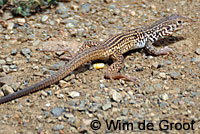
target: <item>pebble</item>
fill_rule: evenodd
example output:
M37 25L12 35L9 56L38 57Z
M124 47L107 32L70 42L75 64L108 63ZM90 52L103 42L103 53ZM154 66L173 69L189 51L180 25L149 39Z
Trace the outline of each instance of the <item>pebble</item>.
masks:
M8 22L10 23L6 23L8 24L7 29L8 30L12 30L14 27L14 23L12 22Z
M8 35L6 35L4 36L6 40L9 40L11 37ZM6 45L3 46L6 47L7 47L7 43Z
M51 112L53 115L54 116L61 116L64 111L65 113L65 109L64 109L60 107L54 107L51 111Z
M2 65L3 72L8 73L10 72L10 67L7 65Z
M161 72L160 74L159 72L159 76L162 78L166 78L166 73Z
M101 89L104 89L105 87L105 85L101 83L100 86Z
M12 49L11 54L12 55L16 55L18 51L17 49Z
M67 12L64 12L61 16L62 19L64 19L70 16L69 15ZM59 10L58 9L58 11L59 11Z
M13 61L11 57L7 57L6 60L7 64L12 64Z
M119 102L122 100L122 96L121 93L120 93L115 90L111 90L112 97L114 101Z
M59 62L55 64L54 64L49 67L50 70L58 70L66 64L63 62Z
M177 78L181 75L180 72L179 72L172 70L173 71L169 71L171 72L169 73L172 78L175 79L179 79Z
M42 89L41 94L42 95L46 97L49 95L44 91Z
M66 52L62 51L58 51L57 50L56 55L60 56L64 54Z
M191 62L200 62L200 57L195 57L191 59Z
M107 103L102 106L102 109L105 111L111 108L112 106L110 102Z
M45 105L46 107L50 107L52 105L50 103L46 103ZM47 111L47 113L48 113L48 112Z
M24 56L29 57L31 53L31 50L28 48L25 48L21 49L21 52Z
M14 90L9 86L5 84L5 86L4 84L1 88L5 95L11 94L14 93Z
M169 97L168 94L164 94L160 96L161 99L166 101L166 99L167 101Z
M154 88L157 90L161 90L163 86L162 84L158 83L154 85Z
M41 21L44 22L48 20L48 15L44 15L44 17L43 15Z
M87 3L82 5L81 6L81 10L84 14L85 13L90 11L91 4Z
M33 46L38 46L39 45L41 41L39 40L35 40L37 41L33 41Z
M196 54L200 55L200 48L197 48L195 52L196 52Z
M122 116L127 116L128 114L128 109L127 108L123 108L122 111Z
M76 26L72 23L69 23L65 25L65 28L68 29L72 29Z
M108 7L112 10L116 8L116 5L112 4Z
M26 20L23 18L17 18L16 20L19 25L23 26L25 24Z
M2 65L6 64L6 61L2 59L0 59L0 65Z
M63 129L64 129L64 125L60 124L58 125L54 125L52 130L55 131L59 131Z
M3 97L4 95L3 91L0 90L0 97Z
M69 96L72 98L79 97L80 95L80 93L76 91L73 91L69 93Z
M66 113L65 112L64 117L68 119L70 118L74 118L74 115L71 113Z
M13 16L11 12L5 12L1 15L3 15L2 20L7 20L13 18Z
M59 85L63 88L68 86L69 85L66 81L62 80L60 80L59 83Z

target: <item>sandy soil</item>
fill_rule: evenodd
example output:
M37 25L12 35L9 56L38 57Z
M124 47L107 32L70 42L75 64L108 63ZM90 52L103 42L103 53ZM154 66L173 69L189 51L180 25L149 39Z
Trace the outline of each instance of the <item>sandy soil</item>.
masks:
M61 133L166 133L200 133L200 30L200 0L186 1L182 1L170 0L166 1L154 0L153 2L132 0L102 0L96 1L94 0L86 1L73 0L65 3L60 3L58 7L36 14L25 19L21 18L14 18L9 13L5 13L1 20L5 20L5 25L0 25L0 70L1 82L7 84L1 84L1 91L0 96L3 96L3 89L11 93L33 84L47 77L58 70L66 61L60 60L58 57L69 54L61 52L40 52L36 50L44 48L52 50L58 49L61 44L76 51L85 40L91 40L102 41L114 34L131 28L149 25L163 16L171 15L175 13L192 18L198 22L193 25L173 34L173 38L167 38L162 42L156 44L166 44L173 49L173 54L155 57L147 54L144 50L138 50L125 54L125 66L122 72L132 76L137 77L140 81L142 87L137 87L133 83L122 80L110 80L104 79L104 73L110 62L105 62L105 68L97 70L91 67L95 62L89 63L77 69L69 76L55 84L43 90L8 103L0 105L0 133L14 133L31 134L38 133L42 134ZM133 123L133 130L114 129L109 130L105 122L111 120L123 122ZM171 123L178 123L177 129L181 126L180 130L175 130L175 126L172 126L172 130L160 130L159 124L163 120L167 120ZM94 119L98 119L101 123L101 128L98 130L93 130L90 125ZM145 130L139 130L138 123L145 121L146 125ZM147 130L147 123L151 123L154 125L153 130ZM192 121L196 122L192 126ZM183 129L189 127L187 131Z

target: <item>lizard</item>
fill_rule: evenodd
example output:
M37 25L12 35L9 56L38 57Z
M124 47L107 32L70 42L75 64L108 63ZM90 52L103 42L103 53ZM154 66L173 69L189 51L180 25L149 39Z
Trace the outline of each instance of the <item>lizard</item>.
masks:
M184 17L177 14L173 14L163 18L155 22L151 25L143 27L136 28L114 35L103 42L91 41L86 41L82 46L79 52L71 58L64 67L59 70L54 74L47 78L23 89L8 95L4 96L0 98L0 104L2 104L21 97L40 90L50 85L55 83L64 78L68 75L73 71L83 64L95 60L99 59L112 58L113 62L107 69L105 76L105 78L115 79L119 79L123 78L127 80L136 81L132 77L119 73L119 72L123 66L124 58L123 54L129 51L134 49L143 48L149 53L155 56L169 54L173 50L168 47L161 48L159 49L154 46L153 47L153 43L160 39L164 38L171 35L176 31L180 30L194 23L195 21L187 17Z

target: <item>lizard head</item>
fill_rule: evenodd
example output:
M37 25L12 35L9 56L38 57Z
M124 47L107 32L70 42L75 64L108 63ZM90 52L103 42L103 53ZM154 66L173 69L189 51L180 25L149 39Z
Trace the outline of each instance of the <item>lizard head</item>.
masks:
M187 26L188 26L194 23L195 21L189 18L185 17L175 14L174 14L170 16L165 18L166 22L167 23L162 23L164 24L167 31L171 33L172 32L180 30Z

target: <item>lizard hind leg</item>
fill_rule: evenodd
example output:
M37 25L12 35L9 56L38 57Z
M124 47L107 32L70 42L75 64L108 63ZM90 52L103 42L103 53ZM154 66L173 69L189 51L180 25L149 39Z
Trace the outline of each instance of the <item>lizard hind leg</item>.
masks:
M74 54L71 58L84 51L85 50L89 49L89 48L101 45L101 43L96 41L85 41L81 46L77 52L75 53ZM68 59L68 57L63 57L64 60L65 58ZM69 56L69 58L70 58L70 57Z
M107 70L105 76L105 78L108 78L112 80L113 79L124 79L128 81L131 81L135 84L139 86L138 79L130 76L119 73L119 72L122 68L123 66L124 58L122 54L115 53L115 54L110 57L113 59L114 63L110 65L110 66Z
M94 47L100 45L101 45L101 43L96 41L85 41L81 46L79 50L75 53L72 49L66 47L60 46L62 45L57 45L61 48L60 49L52 50L47 50L43 49L41 50L37 49L41 52L51 52L62 51L66 52L70 54L70 56L63 56L59 57L60 59L67 60L71 60L73 57L87 49L92 48L90 47Z

